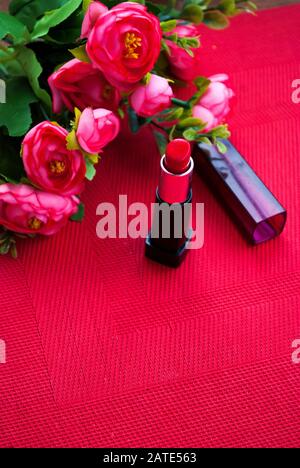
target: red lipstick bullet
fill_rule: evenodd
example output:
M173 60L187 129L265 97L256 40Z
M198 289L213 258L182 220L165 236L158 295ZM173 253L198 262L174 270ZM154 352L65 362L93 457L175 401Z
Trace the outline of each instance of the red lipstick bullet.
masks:
M169 143L166 150L165 165L166 169L170 172L174 174L182 174L187 170L190 163L191 149L190 144L186 140L182 139L176 139Z
M160 165L160 174L158 187L156 193L156 201L151 230L146 239L146 256L160 263L175 267L181 264L186 254L191 231L190 226L190 219L192 195L191 183L194 164L191 154L190 144L186 140L180 139L176 139L168 144L165 155L161 158Z

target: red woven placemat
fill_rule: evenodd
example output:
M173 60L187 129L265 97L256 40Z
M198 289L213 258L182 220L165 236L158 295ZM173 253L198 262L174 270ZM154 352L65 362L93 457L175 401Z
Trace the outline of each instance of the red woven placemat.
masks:
M300 441L300 365L291 363L292 341L300 336L300 220L299 215L300 187L300 105L291 103L292 81L300 76L300 5L260 12L258 17L243 16L233 20L231 28L220 33L203 29L203 73L228 72L237 95L237 105L231 118L232 140L288 209L287 229L279 239L255 248L248 246L199 178L194 178L194 200L205 202L205 244L202 250L190 252L184 265L179 270L171 270L145 260L143 240L99 240L96 236L96 207L102 200L116 202L119 194L128 194L128 201L153 201L158 172L158 154L148 131L135 138L113 144L101 163L95 183L88 185L84 197L87 213L83 224L70 223L66 229L52 239L23 242L19 249L19 259L1 258L0 336L7 344L7 364L0 364L0 446L108 446L112 447L269 446L298 446Z

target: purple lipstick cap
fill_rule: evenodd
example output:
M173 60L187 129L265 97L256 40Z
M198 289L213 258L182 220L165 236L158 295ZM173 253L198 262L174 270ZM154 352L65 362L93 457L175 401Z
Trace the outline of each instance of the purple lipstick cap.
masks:
M236 224L243 232L251 243L258 244L270 240L277 236L283 231L286 221L287 214L286 211L237 150L228 140L220 140L227 146L227 151L224 155L219 152L216 146L212 146L202 143L195 144L193 155L196 170L208 184L210 189L220 198L223 204L232 216Z

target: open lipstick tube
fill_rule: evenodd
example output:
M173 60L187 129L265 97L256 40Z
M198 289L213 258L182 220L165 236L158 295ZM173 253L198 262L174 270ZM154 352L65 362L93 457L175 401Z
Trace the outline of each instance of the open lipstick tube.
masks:
M191 233L190 225L191 219L191 211L192 191L191 186L194 163L190 155L191 151L189 143L184 140L178 139L173 141L167 146L166 155L161 158L160 165L160 173L158 186L156 192L156 201L152 218L152 223L151 230L146 240L146 256L160 263L175 267L181 264L186 255Z
M220 140L227 146L227 152L221 155L216 147L202 143L195 144L193 155L196 170L207 183L210 189L220 198L222 203L232 216L237 225L252 244L258 244L272 239L277 236L283 231L286 221L287 214L284 208L252 169L235 147L227 140Z

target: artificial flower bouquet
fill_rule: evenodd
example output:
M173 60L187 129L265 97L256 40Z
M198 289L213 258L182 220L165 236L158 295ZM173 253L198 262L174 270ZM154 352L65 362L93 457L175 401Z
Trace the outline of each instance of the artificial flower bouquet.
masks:
M6 98L0 105L0 253L16 255L16 241L18 237L55 234L70 220L81 220L85 211L80 199L86 181L93 180L97 168L101 170L100 157L105 148L118 134L122 125L128 125L136 134L141 126L150 125L162 154L168 141L180 137L188 140L216 144L221 154L227 148L218 138L228 138L230 134L224 119L228 113L233 92L226 84L227 77L224 73L205 78L201 73L201 36L206 32L201 23L214 28L223 28L229 24L228 18L244 11L253 13L255 6L251 1L235 0L185 0L179 7L171 0L167 5L145 1L132 2L77 0L11 0L8 13L0 12L0 84ZM189 89L189 99L181 99L183 88Z

